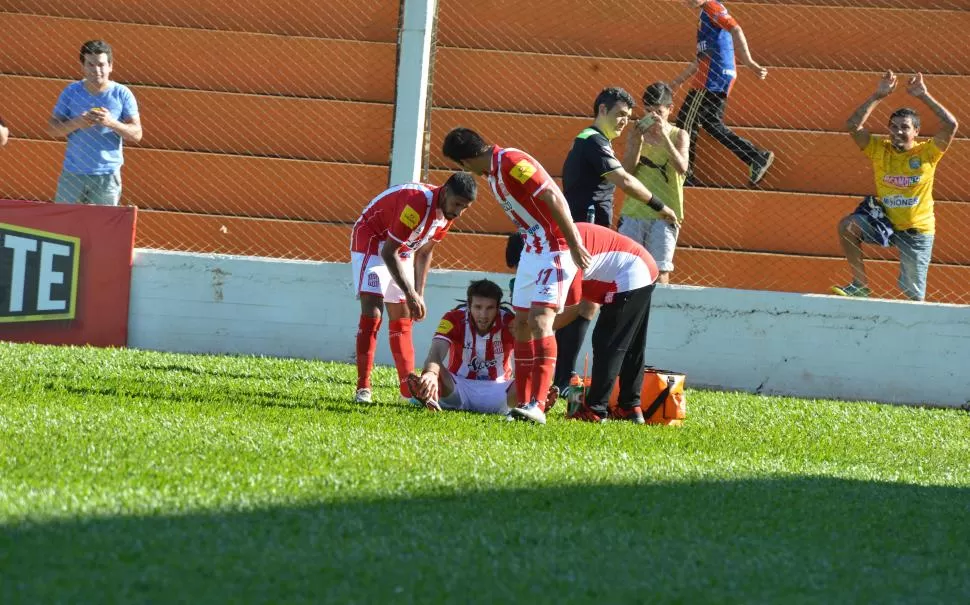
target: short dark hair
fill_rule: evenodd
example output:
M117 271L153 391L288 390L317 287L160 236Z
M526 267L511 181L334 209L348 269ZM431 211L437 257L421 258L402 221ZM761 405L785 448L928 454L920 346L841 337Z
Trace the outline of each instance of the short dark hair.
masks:
M620 102L626 103L631 109L635 107L635 100L625 89L617 87L609 87L602 90L597 96L594 102L593 109L593 115L597 117L600 105L605 105L607 111L612 110L615 105Z
M502 288L494 282L487 279L484 279L470 282L466 292L466 301L470 307L473 297L480 297L495 300L497 306L501 304L503 293Z
M444 186L451 193L470 200L475 200L477 195L477 184L474 178L470 173L464 171L460 171L452 174L445 183Z
M512 268L516 267L519 263L522 252L524 248L524 239L520 233L516 232L510 234L508 237L505 253L507 267Z
M111 46L106 42L102 40L89 40L82 44L79 55L80 61L83 64L85 60L85 55L94 55L103 54L107 55L108 62L113 63L113 54Z
M662 106L668 106L673 104L673 92L670 86L666 82L659 81L651 84L646 87L643 93L642 98L644 105L649 106L655 105Z
M920 126L920 118L918 112L914 109L905 107L896 110L889 116L889 123L891 123L894 118L910 118L913 125L916 130L919 130Z
M456 162L460 162L477 157L489 151L490 147L478 133L468 128L458 127L450 131L445 137L442 148L443 155Z

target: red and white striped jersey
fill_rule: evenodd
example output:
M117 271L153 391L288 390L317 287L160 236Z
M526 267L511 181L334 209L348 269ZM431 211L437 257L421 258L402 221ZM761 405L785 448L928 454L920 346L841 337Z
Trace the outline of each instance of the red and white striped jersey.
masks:
M542 166L532 157L518 149L494 147L489 171L487 178L493 193L503 210L521 233L525 234L526 251L538 253L567 250L568 245L547 204L536 197L546 188L559 188Z
M633 240L608 228L589 223L577 223L577 228L586 248L592 257L590 265L585 271L580 270L573 281L567 300L566 305L576 304L580 298L601 304L611 303L614 295L644 287L654 283L659 274L655 261L648 251Z
M429 241L440 241L451 227L452 221L447 220L438 207L441 188L421 183L409 183L389 188L370 201L354 225L350 251L364 253L377 254L384 241L390 240L398 245L398 253L405 258Z
M508 382L512 376L511 356L514 349L514 338L510 327L515 314L501 307L490 331L484 335L479 334L470 312L465 305L450 311L443 316L434 336L435 339L443 339L449 343L448 368L454 375L473 380L487 380L501 382Z

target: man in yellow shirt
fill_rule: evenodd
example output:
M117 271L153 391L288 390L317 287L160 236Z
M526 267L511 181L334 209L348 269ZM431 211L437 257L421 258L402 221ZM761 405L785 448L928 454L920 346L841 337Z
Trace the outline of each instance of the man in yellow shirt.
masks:
M844 296L868 297L870 292L862 258L861 243L898 247L900 258L899 287L908 298L920 301L925 298L926 278L933 247L935 230L934 203L932 189L937 164L953 140L958 126L957 119L928 93L922 74L917 74L908 80L907 92L925 103L941 120L941 128L931 140L916 142L921 120L915 109L899 108L889 118L889 137L873 136L863 125L879 102L893 92L898 78L889 70L880 80L876 90L847 120L847 129L855 142L872 163L876 187L876 196L866 198L854 212L841 220L838 229L843 250L852 271L853 280L848 286L833 286L832 292Z

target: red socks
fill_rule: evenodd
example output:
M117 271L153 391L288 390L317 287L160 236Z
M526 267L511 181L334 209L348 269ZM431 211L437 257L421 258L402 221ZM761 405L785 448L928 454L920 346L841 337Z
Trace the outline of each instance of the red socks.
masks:
M412 338L412 318L403 318L399 320L391 320L389 324L389 335L390 347L399 378L399 387L402 397L410 397L410 391L406 384L406 377L414 370L415 356Z
M359 321L359 326L356 339L356 360L358 376L357 389L372 387L370 380L374 361L377 335L382 319L361 315Z
M516 403L521 405L529 402L532 382L533 368L533 339L526 342L515 341L514 350L514 368L516 395Z
M558 349L555 335L534 340L533 352L534 351L530 396L530 400L537 400L542 406L545 401L553 380Z

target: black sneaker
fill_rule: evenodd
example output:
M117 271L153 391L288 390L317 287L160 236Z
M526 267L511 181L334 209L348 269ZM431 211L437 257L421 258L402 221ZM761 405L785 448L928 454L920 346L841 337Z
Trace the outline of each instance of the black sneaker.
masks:
M749 178L751 185L757 185L764 177L774 160L774 153L770 151L767 151L758 159L753 162L749 165L750 169Z

